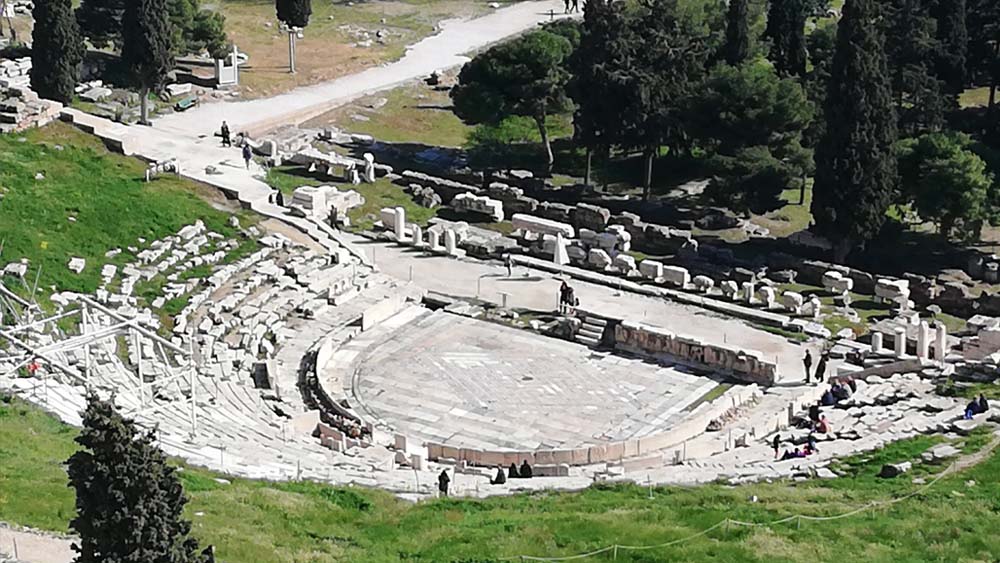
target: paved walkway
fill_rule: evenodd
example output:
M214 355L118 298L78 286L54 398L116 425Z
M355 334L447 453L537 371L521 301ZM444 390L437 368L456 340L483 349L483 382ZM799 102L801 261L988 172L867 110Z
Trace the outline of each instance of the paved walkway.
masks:
M4 525L0 525L0 556L5 555L14 557L16 561L22 561L28 563L70 563L76 555L71 548L72 540L67 537L60 537L43 533L8 528Z
M396 62L313 86L299 88L282 95L253 101L212 103L158 119L155 128L188 137L204 134L224 120L228 121L233 131L249 131L256 134L279 125L298 124L364 95L391 88L405 81L430 75L434 71L461 65L468 60L467 54L550 20L550 11L561 15L564 3L553 0L521 2L499 9L488 15L470 20L451 20L443 22L441 32L410 46L404 57Z

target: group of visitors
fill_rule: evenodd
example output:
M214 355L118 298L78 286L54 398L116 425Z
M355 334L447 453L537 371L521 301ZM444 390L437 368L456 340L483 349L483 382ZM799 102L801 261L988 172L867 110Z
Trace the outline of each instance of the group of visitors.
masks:
M981 414L987 412L989 408L989 403L983 394L980 394L978 398L972 400L967 406L963 417L967 420L971 420L974 415Z
M819 433L829 433L831 430L831 426L825 415L821 413L820 409L822 405L822 400L809 407L809 415L808 426L811 431Z
M808 385L814 376L816 383L819 383L825 379L827 364L829 360L829 352L822 352L814 374L812 371L813 358L811 351L807 350L803 360L805 371L805 381Z
M823 394L820 403L823 406L833 406L842 401L846 400L851 397L857 388L856 381L850 377L834 380L833 385Z
M579 12L580 10L579 4L579 0L564 0L565 9L564 13L568 14L572 12Z
M370 430L355 421L339 415L332 414L324 418L326 422L343 433L347 437L354 439L363 439L370 438L371 434Z
M519 470L515 462L511 464L506 475L505 476L503 466L498 466L496 476L490 480L490 484L495 485L502 485L506 483L507 479L523 478L522 479L532 478L533 474L531 466L526 459L524 460Z
M803 458L819 452L817 445L817 439L813 434L809 434L805 447L801 448L797 446L792 450L786 449L783 454L780 454L780 460L785 460L799 458ZM775 458L778 460L781 446L781 441L780 434L776 434L773 440L772 446L774 451Z
M575 297L575 292L573 288L569 286L567 282L563 281L560 288L559 301L559 313L572 313L575 308L579 306L579 299Z
M249 144L250 143L245 142L245 135L240 135L237 144L242 144L242 156L245 162L246 169L249 169L253 154L252 149ZM226 121L223 121L220 129L220 133L223 147L232 147L231 129Z

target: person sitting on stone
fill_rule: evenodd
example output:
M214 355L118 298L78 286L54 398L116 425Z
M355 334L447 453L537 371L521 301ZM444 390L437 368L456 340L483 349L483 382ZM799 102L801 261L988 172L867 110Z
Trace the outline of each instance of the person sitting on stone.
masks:
M850 396L850 389L841 383L837 383L830 389L836 402L847 400Z
M979 396L978 400L980 408L980 412L984 413L989 410L989 404L985 396L981 393Z
M846 385L850 390L851 394L857 393L857 384L856 380L852 377L846 377Z
M792 452L786 449L781 457L781 461L792 459L796 456Z
M836 399L833 394L832 389L828 389L822 396L821 401L822 406L832 406L836 404Z
M830 433L831 427L828 421L824 415L822 415L816 425L816 431L819 433Z
M494 479L491 479L490 484L493 485L501 485L505 484L507 479L502 466L498 466L496 475Z
M520 478L520 476L516 463L512 462L508 470L508 477L511 479Z
M521 465L519 473L521 478L531 478L533 473L530 465L526 458Z
M814 423L818 422L820 417L820 413L821 401L809 407L809 419Z
M975 415L981 414L986 411L983 410L980 399L973 399L967 406L965 412L964 418L969 421Z
M818 453L819 451L817 446L817 442L816 438L813 434L809 434L807 440L807 444L808 450L812 453Z
M802 458L806 457L806 453L804 451L797 447L794 451L793 456L795 458Z

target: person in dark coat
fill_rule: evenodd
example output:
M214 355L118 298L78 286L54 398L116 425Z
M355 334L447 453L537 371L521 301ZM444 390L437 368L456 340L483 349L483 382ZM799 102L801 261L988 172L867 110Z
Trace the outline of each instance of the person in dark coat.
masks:
M829 357L827 353L823 353L820 357L817 367L815 375L817 384L825 380L826 367L827 363Z
M446 470L442 470L438 477L438 486L441 496L447 497L450 480Z
M778 457L780 449L780 434L776 434L772 442L772 446L774 451L775 457L776 458Z
M223 121L221 128L222 146L225 147L231 147L231 132L229 127L226 121Z
M518 478L520 477L516 463L511 463L508 472L508 477L512 479Z
M252 150L249 143L244 143L242 150L242 155L245 162L246 168L249 170L251 160L253 155Z
M507 479L502 466L497 466L497 473L495 478L490 481L490 485L501 485L505 484Z
M526 459L522 463L520 470L520 478L531 478L533 473L530 465Z
M989 409L989 404L984 394L980 394L978 400L980 408L980 412L987 412Z
M811 377L811 371L813 360L810 350L807 350L803 360L805 371L805 381L807 384L810 383Z
M809 417L812 422L818 422L820 417L820 410L821 402L819 402L810 406L809 411Z

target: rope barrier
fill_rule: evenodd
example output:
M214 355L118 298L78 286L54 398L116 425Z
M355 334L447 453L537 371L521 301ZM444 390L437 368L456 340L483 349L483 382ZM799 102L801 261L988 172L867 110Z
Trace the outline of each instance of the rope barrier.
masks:
M752 528L767 527L794 521L800 526L802 520L817 522L830 521L851 517L869 510L874 510L881 507L891 506L924 493L953 471L957 464L955 461L928 483L913 491L901 497L882 501L873 501L861 507L853 509L844 513L830 516L814 516L797 514L766 522L747 522L725 518L712 526L702 531L685 537L654 545L640 546L633 546L616 544L590 552L576 555L559 557L540 557L524 555L499 559L503 561L546 561L553 562L585 559L611 551L617 560L618 550L639 551L658 549L686 542L704 536L717 529L724 526L728 529L729 525Z

